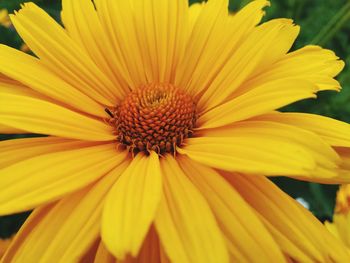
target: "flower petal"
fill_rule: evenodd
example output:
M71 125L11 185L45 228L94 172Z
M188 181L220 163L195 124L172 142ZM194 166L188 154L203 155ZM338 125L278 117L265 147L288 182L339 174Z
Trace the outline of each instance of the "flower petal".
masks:
M69 140L61 138L55 137L41 137L39 138L30 138L16 139L0 141L0 146L1 150L0 155L0 168L3 168L29 158L40 155L49 153L53 153L59 151L70 150L94 145L94 143L83 141Z
M15 262L13 259L15 256L19 247L25 242L24 237L28 236L32 230L36 227L45 216L49 214L52 209L55 205L55 203L51 203L53 204L46 205L38 208L33 211L24 223L19 231L15 236L9 248L1 259L1 262L6 263L10 263Z
M95 0L94 2L103 27L106 31L108 38L111 40L113 51L116 55L124 68L123 75L127 79L131 89L137 88L142 84L148 83L145 74L145 68L150 65L144 65L143 61L141 43L137 36L134 13L132 5L132 1L121 1L99 0Z
M243 40L254 28L257 23L259 23L264 13L261 9L268 5L268 1L258 0L250 3L233 16L229 15L227 10L228 4L226 1L210 1L207 3L195 4L190 7L191 36L184 59L179 66L177 79L178 85L196 95L206 90L212 81L229 62L238 46Z
M15 90L5 90L0 86L0 121L3 125L12 127L34 133L51 135L64 137L67 138L95 141L104 141L113 140L115 136L112 133L112 127L102 122L62 107L45 100L34 97L28 96L24 92Z
M12 247L11 250L5 260L12 262L24 262L28 259L38 262L49 262L53 261L62 262L69 262L78 261L81 257L99 236L100 232L100 222L102 213L102 209L105 197L115 181L126 167L128 162L125 162L112 171L98 182L70 195L66 196L60 201L42 218L36 224L34 228L28 228L28 223L24 226ZM26 232L31 232L25 236Z
M207 203L203 197L189 180L171 155L167 155L161 162L161 166L164 177L164 191L163 198L156 217L155 224L162 244L171 262L177 263L222 262L228 262L228 252L224 242L223 236Z
M231 252L234 262L284 262L284 258L278 246L274 241L269 233L259 219L244 200L240 196L222 177L219 173L212 169L190 160L190 159L181 156L178 160L180 165L196 187L200 190L212 209L222 229L226 236L227 242L230 243Z
M206 110L211 109L223 102L227 100L229 96L253 74L256 69L263 67L265 63L272 63L276 58L275 56L281 56L284 52L274 52L274 56L270 55L269 59L266 59L266 53L270 51L274 43L283 43L277 50L285 50L284 45L284 41L277 40L284 36L287 43L289 39L289 35L294 35L295 28L290 21L288 24L285 20L272 20L254 29L237 48L223 68L213 78L210 85L199 99L198 106L200 110ZM294 40L288 44L292 44ZM289 32L286 35L285 31ZM265 60L265 62L260 62Z
M94 146L40 155L17 163L2 169L0 175L0 183L1 187L0 196L0 214L10 214L31 209L41 204L56 200L68 193L83 187L96 180L107 173L114 167L125 160L126 154L117 152L114 144L106 144L104 145Z
M115 85L114 91L117 98L122 98L125 93L129 91L128 84L125 78L127 74L113 50L111 42L107 36L95 9L93 2L89 0L77 0L73 1L67 0L62 0L62 10L61 15L63 23L71 38L75 40L102 70L112 81Z
M280 175L293 175L297 176L304 175L310 175L315 168L315 161L312 155L302 146L285 138L279 138L272 135L265 135L257 134L241 134L237 136L225 137L206 137L190 138L185 141L185 146L177 149L180 154L184 154L198 162L211 167L229 171L237 171L247 173L282 176Z
M26 133L25 131L18 129L7 126L0 123L0 134L19 134L24 133L22 134Z
M330 118L314 114L300 113L281 113L273 112L275 113L266 114L262 116L257 117L257 119L262 120L272 121L296 126L313 132L320 136L328 143L333 146L344 147L350 147L350 124L343 122Z
M220 128L205 130L198 132L196 136L209 137L216 137L229 138L236 137L256 136L262 138L273 138L298 145L308 152L310 156L314 159L316 166L314 171L310 171L309 180L336 177L338 168L341 161L337 154L330 145L323 141L320 137L313 133L294 126L268 121L256 121L250 120L248 121L240 122L233 125Z
M287 82L291 79L304 79L316 85L319 90L340 90L340 85L337 81L333 79L344 67L344 62L340 60L334 53L335 52L316 46L307 46L292 52L283 57L271 66L267 67L262 71L256 72L257 74L248 82L238 92L242 93L258 85L274 80L283 80Z
M144 70L147 78L148 83L166 83L173 82L178 68L179 59L183 54L187 43L188 31L188 0L182 0L172 1L166 0L133 0L134 10L134 17L136 21L137 29L137 35L142 44L140 47L142 51L144 65L146 66Z
M172 82L177 64L180 56L184 51L185 44L187 43L188 19L188 2L185 0L172 1L164 0L146 0L116 1L98 0L95 1L98 13L116 52L129 72L130 78L134 83L129 86L134 89L145 83L160 82Z
M122 260L130 253L133 257L137 256L145 237L154 218L161 196L161 175L157 153L151 152L150 156L145 156L140 153L135 157L126 171L121 176L115 184L106 198L106 202L104 207L102 223L102 238L108 249L117 259Z
M209 54L214 56L218 43L223 43L224 37L226 32L223 30L228 19L228 0L211 0L205 3L191 31L187 42L185 52L180 60L179 66L177 69L175 81L175 85L186 90L186 88L190 82L191 78L195 71L198 64L203 65L204 61L200 61ZM188 27L190 31L191 22L190 17L188 20Z
M223 126L269 112L276 109L306 98L312 98L316 97L314 93L317 91L316 87L309 82L295 79L296 80L282 81L273 81L264 83L257 87L201 115L198 120L197 124L200 129L213 128Z
M136 258L130 257L132 256L127 256L125 260L121 261L116 259L107 249L101 240L98 249L94 259L94 263L116 263L114 262L123 263L150 263L148 262L157 263L170 263L165 256L162 248L159 243L159 239L157 235L153 226L152 225L144 241L141 249L139 253Z
M25 3L22 8L15 16L11 14L11 19L17 31L30 48L41 60L44 65L58 76L73 86L79 89L90 97L107 106L114 106L117 98L114 94L115 87L112 81L106 77L102 71L98 67L80 47L67 35L66 31L47 14L33 3Z
M75 88L71 86L55 75L46 69L44 65L38 59L9 47L0 44L0 70L1 72L31 88L36 91L59 101L63 104L67 104L72 107L78 110L102 117L106 116L102 106Z
M349 262L350 258L344 245L334 238L316 218L308 211L294 200L284 193L276 186L266 178L246 175L232 174L225 174L226 179L231 183L247 202L281 234L309 257L313 259L313 262L326 262L330 261L337 262ZM298 261L294 256L292 251L283 251L288 255L295 260ZM288 247L283 245L283 250Z

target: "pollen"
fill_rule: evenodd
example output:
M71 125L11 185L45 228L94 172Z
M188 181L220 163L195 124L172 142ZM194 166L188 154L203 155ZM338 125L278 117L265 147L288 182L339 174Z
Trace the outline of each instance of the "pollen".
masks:
M142 151L147 152L152 150L160 154L167 152L174 153L176 149L176 146L180 146L186 138L190 137L196 121L196 105L192 97L182 90L170 84L148 84L142 86L138 89L129 93L121 103L116 108L113 113L113 118L109 121L116 128L117 141L129 148L132 154Z

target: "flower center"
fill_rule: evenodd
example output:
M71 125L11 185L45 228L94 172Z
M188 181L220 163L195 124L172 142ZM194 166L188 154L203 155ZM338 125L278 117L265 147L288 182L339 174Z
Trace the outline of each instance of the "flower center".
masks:
M196 119L196 106L191 96L170 84L147 84L128 94L121 104L117 107L113 113L112 123L117 132L117 140L128 147L133 154L142 151L148 152L151 150L155 151L159 154L167 152L174 153L177 146L181 145L184 139L190 136L195 125Z

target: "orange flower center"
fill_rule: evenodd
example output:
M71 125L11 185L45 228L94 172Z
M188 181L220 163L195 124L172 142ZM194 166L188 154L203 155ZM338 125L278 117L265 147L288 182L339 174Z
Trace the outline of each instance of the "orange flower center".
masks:
M117 135L117 140L128 147L133 154L142 151L148 152L151 150L155 151L159 154L167 152L174 153L177 146L181 145L184 139L190 136L195 125L196 119L196 105L191 96L170 84L147 84L128 94L121 104L117 107L113 113L114 117L110 121L116 129Z

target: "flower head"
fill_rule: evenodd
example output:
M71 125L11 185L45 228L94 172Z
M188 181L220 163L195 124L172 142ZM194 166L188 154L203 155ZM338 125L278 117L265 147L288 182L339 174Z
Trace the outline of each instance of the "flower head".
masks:
M3 262L22 262L26 259L45 262L95 261L102 262L135 260L141 262L284 262L287 257L299 262L346 262L350 260L345 247L336 239L306 210L271 183L265 176L289 176L303 180L336 183L349 181L349 169L350 126L344 123L312 114L280 113L276 109L302 99L313 98L319 90L340 90L340 85L334 78L345 65L332 52L312 45L288 53L300 29L289 19L277 19L258 25L269 2L262 0L253 1L234 15L227 13L228 0L212 0L200 5L188 6L187 0L138 0L120 1L98 0L63 0L62 20L64 29L33 3L27 3L11 18L14 26L36 57L0 45L0 72L5 75L0 84L0 128L2 132L45 134L49 137L19 139L1 142L0 213L6 214L35 209L20 231L4 258Z

